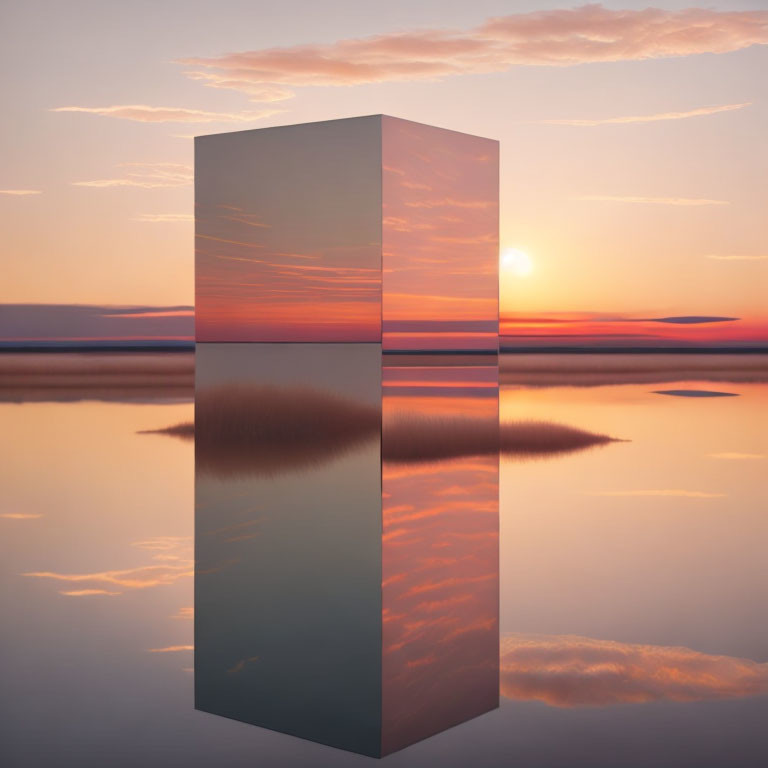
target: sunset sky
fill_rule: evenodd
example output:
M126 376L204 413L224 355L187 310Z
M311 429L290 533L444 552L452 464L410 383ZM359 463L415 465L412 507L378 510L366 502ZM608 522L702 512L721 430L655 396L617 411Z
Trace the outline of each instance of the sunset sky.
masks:
M764 0L710 3L680 2L611 2L591 6L528 2L310 2L6 2L0 12L5 113L0 132L6 150L0 176L0 224L4 235L0 300L3 304L78 304L189 307L193 302L192 135L381 113L501 140L501 247L526 254L506 260L501 279L502 315L514 315L513 333L539 333L541 321L557 331L582 334L687 333L713 339L766 340L768 253L766 222L768 6ZM681 326L657 320L679 317L739 318Z

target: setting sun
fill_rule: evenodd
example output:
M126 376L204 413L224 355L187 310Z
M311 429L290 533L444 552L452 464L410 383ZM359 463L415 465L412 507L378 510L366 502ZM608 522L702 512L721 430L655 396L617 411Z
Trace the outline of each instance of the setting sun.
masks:
M513 248L507 248L502 251L501 260L501 265L504 270L518 277L525 277L531 274L533 270L533 263L529 255L521 250Z

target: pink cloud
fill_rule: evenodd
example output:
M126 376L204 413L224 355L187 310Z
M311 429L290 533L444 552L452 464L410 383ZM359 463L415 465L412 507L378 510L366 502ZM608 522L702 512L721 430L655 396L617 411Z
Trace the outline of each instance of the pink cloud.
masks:
M191 185L193 180L193 170L191 166L179 163L165 162L127 162L119 164L121 168L126 168L123 176L113 178L72 182L76 186L101 188L120 187L135 187L148 189L157 188L179 187Z
M164 647L148 649L149 652L154 653L168 653L184 651L190 651L194 650L194 646L190 644L184 644L180 645L172 645Z
M184 606L179 609L176 614L175 614L170 617L174 619L187 620L192 620L194 617L194 606Z
M663 197L631 196L603 195L584 195L574 198L581 201L606 202L633 203L645 204L677 206L693 207L704 206L713 206L730 205L729 201L713 199L703 198Z
M513 14L493 18L470 30L427 29L339 40L331 44L303 45L230 53L217 57L191 57L179 62L192 68L185 74L210 86L246 92L253 101L277 101L292 95L287 86L326 86L441 78L459 74L501 72L517 65L566 66L585 63L651 59L736 51L755 44L768 44L768 11L718 11L713 9L693 8L676 11L652 8L641 10L611 10L596 3L576 8Z
M513 635L504 636L501 641L501 694L507 698L542 701L555 706L605 706L622 703L637 703L662 700L689 701L738 698L768 693L768 664L742 658L707 654L686 648L624 643L569 635Z
M155 223L177 223L190 222L194 221L194 215L190 213L156 213L152 214L141 214L133 218L133 221Z
M32 519L38 519L44 516L41 514L27 513L4 513L0 514L0 518L9 519L25 520Z
M686 111L678 111L640 115L590 119L576 118L547 119L538 121L540 124L591 127L609 124L623 124L640 123L686 119L693 117L705 116L738 110L751 106L752 102L702 107Z
M52 109L53 112L80 112L141 122L153 122L157 123L172 122L207 123L211 122L232 123L253 122L275 114L277 110L263 110L251 112L223 113L184 108L168 107L159 107L144 105L116 105L104 107L65 106Z

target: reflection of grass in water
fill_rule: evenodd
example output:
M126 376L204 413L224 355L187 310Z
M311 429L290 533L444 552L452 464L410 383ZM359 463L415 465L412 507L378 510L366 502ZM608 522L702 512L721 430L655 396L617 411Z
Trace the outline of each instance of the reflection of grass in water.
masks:
M187 439L196 439L196 463L202 471L221 476L246 473L267 474L320 464L380 435L382 440L382 459L393 462L419 462L467 456L501 454L525 458L540 458L567 453L613 442L614 438L558 424L538 421L498 423L494 420L462 417L430 417L419 414L402 414L384 421L382 430L380 409L314 390L291 390L263 387L222 386L199 392L196 399L196 424L184 423L151 432Z
M194 422L186 422L164 428L153 430L145 430L139 431L139 434L164 434L170 436L177 437L186 440L193 440L195 435L195 427Z
M491 419L480 420L462 417L426 417L415 415L400 417L384 425L382 458L396 462L421 461L464 456L493 454L499 452L504 455L530 458L551 456L584 449L614 441L611 437L553 423L537 421L504 422L499 425Z
M197 392L195 403L195 424L179 424L156 432L189 439L196 436L196 464L203 471L219 476L247 473L269 474L289 469L314 465L341 454L377 435L380 428L380 411L375 407L346 400L329 393L307 389L287 389L225 385Z
M502 423L500 429L501 452L506 455L534 458L567 453L613 442L627 442L620 439L560 424L538 421Z

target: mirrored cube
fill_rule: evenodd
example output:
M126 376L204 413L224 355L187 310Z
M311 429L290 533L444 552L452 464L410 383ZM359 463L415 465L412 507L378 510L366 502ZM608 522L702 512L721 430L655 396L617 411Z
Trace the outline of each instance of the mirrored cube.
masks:
M201 137L196 140L196 482L195 701L198 709L370 756L383 756L498 707L498 143L386 116L372 116Z
M422 351L496 351L498 332L498 142L391 117L379 115L196 137L195 144L196 273L196 340L200 342L381 342L385 350Z

